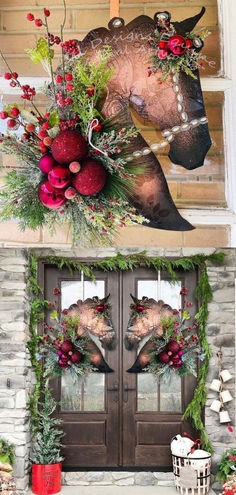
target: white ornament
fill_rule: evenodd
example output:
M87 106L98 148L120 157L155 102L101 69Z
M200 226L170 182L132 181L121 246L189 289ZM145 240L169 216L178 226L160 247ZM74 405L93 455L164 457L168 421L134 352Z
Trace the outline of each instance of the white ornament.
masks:
M198 468L204 468L206 465L209 458L210 461L211 455L210 453L206 451L201 449L198 449L193 452L194 453L189 453L188 456L189 459L191 459L191 466ZM196 459L195 463L194 460L194 459Z
M210 408L212 410L216 412L219 412L221 408L221 402L218 400L214 400L211 405Z
M233 401L233 398L230 392L228 391L230 390L226 390L221 392L220 393L221 398L223 402L223 403L230 402L232 399Z
M219 414L220 419L220 423L227 423L231 421L229 416L228 411L223 410L223 412L222 410Z
M222 370L220 373L221 379L222 377L223 382L226 382L232 379L232 376L228 370Z
M213 379L213 380L210 386L210 389L218 392L220 391L221 383L221 381L217 379Z
M190 439L187 437L183 437L180 435L175 435L177 436L173 438L171 442L171 451L173 455L177 456L186 457L190 451L192 446L194 445L194 442Z

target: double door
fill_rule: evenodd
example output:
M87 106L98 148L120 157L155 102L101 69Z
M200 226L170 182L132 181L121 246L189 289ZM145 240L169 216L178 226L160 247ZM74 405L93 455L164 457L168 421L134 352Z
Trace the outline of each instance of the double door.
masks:
M106 360L113 372L105 374L101 373L93 373L85 379L79 379L75 382L67 375L52 382L55 397L61 403L56 414L63 419L65 435L63 439L65 460L63 464L69 468L136 467L150 467L157 468L171 466L169 443L173 436L184 431L192 433L190 425L181 421L182 414L192 397L196 381L192 376L181 380L176 374L169 383L164 383L148 373L135 374L126 372L135 362L137 351L126 350L124 343L124 338L129 318L130 293L140 298L144 295L163 300L174 308L178 307L181 302L179 293L182 284L189 288L189 299L194 300L193 294L196 281L196 274L180 274L180 282L173 285L165 274L146 269L137 269L133 272L95 272L96 282L89 280L81 280L81 273L75 272L72 276L66 268L60 271L52 265L42 264L41 275L46 299L52 300L53 288L60 288L61 295L56 296L61 309L67 308L79 299L96 296L101 298L110 293L110 300L112 311L112 319L118 342L114 350L102 350Z

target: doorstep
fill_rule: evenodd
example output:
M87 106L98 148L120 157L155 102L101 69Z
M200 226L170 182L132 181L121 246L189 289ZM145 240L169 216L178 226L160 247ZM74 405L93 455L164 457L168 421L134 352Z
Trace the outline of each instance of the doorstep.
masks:
M117 486L111 485L113 486L63 486L60 495L123 495L125 491L125 495L144 495L144 491L146 495L177 495L179 492L176 491L174 487L154 486ZM208 493L208 495L215 495L215 491L211 490ZM28 495L32 494L31 490Z

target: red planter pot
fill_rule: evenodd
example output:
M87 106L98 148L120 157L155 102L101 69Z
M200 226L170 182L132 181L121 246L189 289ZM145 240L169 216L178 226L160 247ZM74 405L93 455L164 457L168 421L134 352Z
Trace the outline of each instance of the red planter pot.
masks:
M62 463L58 463L54 464L44 465L32 464L32 493L39 495L50 495L55 494L61 491L61 477Z

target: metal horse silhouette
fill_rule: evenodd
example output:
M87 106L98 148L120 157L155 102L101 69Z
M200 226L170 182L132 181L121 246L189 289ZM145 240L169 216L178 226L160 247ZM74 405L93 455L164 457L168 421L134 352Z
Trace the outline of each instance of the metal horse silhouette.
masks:
M153 38L157 24L156 13L153 20L147 16L139 16L125 26L123 18L115 18L110 21L107 29L103 27L91 30L79 44L82 53L90 59L96 59L97 52L107 45L111 46L113 55L110 62L114 69L114 75L108 84L106 97L102 109L103 117L110 117L122 110L122 124L128 126L133 124L130 109L131 105L143 119L149 122L159 124L161 130L175 126L180 124L180 115L177 109L176 96L171 82L167 81L160 86L156 79L159 74L148 77L147 69L154 51L148 40ZM195 228L180 215L171 197L166 180L159 162L153 152L144 157L146 168L145 174L138 178L136 182L135 194L129 199L136 209L149 220L148 226L161 229L185 231ZM206 154L211 144L206 118L204 124L196 127L190 126L189 130L179 133L170 144L169 158L176 164L181 165L187 169L193 169L202 165ZM184 73L180 74L178 85L183 97L184 107L189 119L199 119L205 116L205 110L198 71L196 71L196 80ZM202 8L201 12L197 15L181 22L173 22L176 32L183 36L193 30L195 26L204 13L206 8ZM133 144L137 150L144 149L148 145L139 133Z
M106 362L99 348L90 336L93 335L101 342L103 348L108 349L114 349L116 342L116 338L111 319L109 314L107 302L109 298L109 295L102 299L97 298L99 297L88 298L84 301L78 300L76 304L71 305L68 310L68 315L72 317L78 317L78 322L77 335L81 337L88 337L87 349L90 353L90 361L98 370L98 371L107 373L113 371Z
M138 313L131 315L125 337L125 347L129 350L137 349L143 339L147 339L149 337L148 341L142 347L133 366L129 369L127 371L131 373L138 373L143 371L150 361L150 352L154 349L154 344L151 337L161 337L164 332L162 324L162 317L169 318L173 315L173 309L161 300L156 301L155 299L144 297L141 300L131 295L137 309L140 308L145 307L145 312L141 314L141 319Z

